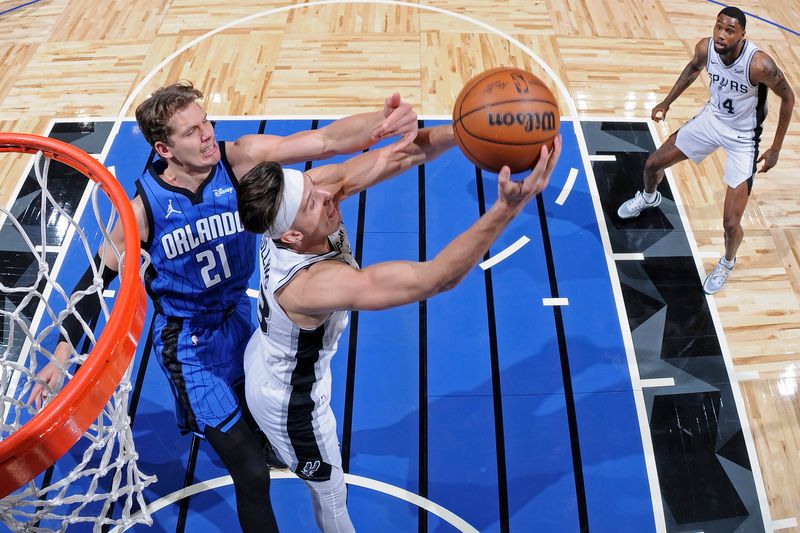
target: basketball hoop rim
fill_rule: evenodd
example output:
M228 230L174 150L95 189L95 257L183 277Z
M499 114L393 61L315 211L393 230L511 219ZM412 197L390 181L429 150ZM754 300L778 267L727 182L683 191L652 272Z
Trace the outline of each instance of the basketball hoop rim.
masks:
M78 148L58 140L30 134L14 133L0 133L0 152L19 152L33 154L41 151L50 159L66 164L100 184L118 212L125 236L124 255L127 264L136 266L123 269L117 298L106 324L94 347L80 369L48 405L12 434L0 442L0 499L4 497L32 479L56 461L77 442L102 410L122 378L134 354L143 325L146 311L146 301L143 284L139 274L140 241L137 224L132 207L123 188L110 172L96 159Z

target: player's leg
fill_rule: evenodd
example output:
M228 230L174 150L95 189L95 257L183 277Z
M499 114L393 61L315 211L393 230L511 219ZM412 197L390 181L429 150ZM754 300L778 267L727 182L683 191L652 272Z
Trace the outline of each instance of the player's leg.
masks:
M686 160L688 156L675 144L679 132L675 132L652 154L646 160L643 177L645 193L656 194L657 185L662 181L665 174L664 170L679 162Z
M720 146L714 123L709 111L704 109L696 116L690 120L674 133L652 154L647 159L643 176L644 190L622 204L617 213L620 218L627 219L636 217L644 210L658 206L661 202L661 194L657 190L658 184L663 180L665 169L679 162L689 159L696 163L700 162L710 153Z
M310 490L315 518L318 527L325 533L347 533L355 531L347 509L347 490L342 469L335 466L331 468L330 479L324 481L307 479L306 483Z
M688 158L676 145L677 132L671 135L646 161L643 178L644 186L644 192L638 191L635 196L622 204L618 210L618 216L624 219L637 217L643 210L658 206L661 202L661 194L657 191L657 187L665 175L665 169Z
M230 313L219 313L188 319L157 317L156 324L164 323L154 343L154 349L169 380L176 399L176 410L182 431L191 431L207 439L231 474L237 498L237 511L243 532L278 531L269 497L269 471L264 458L263 448L255 433L246 425L233 384L242 378L241 347L250 333L250 309L248 303Z
M749 198L749 194L750 182L744 182L735 188L727 187L724 203L723 220L725 251L725 259L729 261L733 262L743 239L744 231L741 225L741 220Z
M254 532L276 532L278 529L270 501L269 490L270 483L269 470L264 458L263 447L253 431L248 426L242 416L225 432L207 425L204 435L222 461L232 478L236 496L237 512L242 531L246 533Z
M723 210L723 222L725 250L714 270L707 276L703 284L703 290L708 294L714 294L721 289L731 273L736 263L736 254L742 242L744 234L741 222L749 197L752 188L758 154L756 138L741 139L737 131L724 132L724 145L727 155L725 176L723 181L727 184Z

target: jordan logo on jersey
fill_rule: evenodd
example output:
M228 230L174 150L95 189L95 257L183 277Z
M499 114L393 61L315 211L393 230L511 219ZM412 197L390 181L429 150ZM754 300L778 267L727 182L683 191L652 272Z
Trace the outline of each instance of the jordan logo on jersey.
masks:
M175 209L172 205L172 199L168 199L167 211L165 217L166 218L170 218L168 217L172 214L180 214L183 213L179 210Z

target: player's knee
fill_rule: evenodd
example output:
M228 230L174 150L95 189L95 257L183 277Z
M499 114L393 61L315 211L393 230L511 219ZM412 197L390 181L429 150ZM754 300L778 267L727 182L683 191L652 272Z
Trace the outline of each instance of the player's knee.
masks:
M260 492L269 486L269 469L265 462L253 461L248 461L247 463L238 465L229 470L234 484L248 491Z
M741 217L734 215L725 215L723 219L723 227L725 234L729 236L733 236L737 234L741 229Z
M645 173L656 174L662 171L665 167L664 161L662 159L659 153L655 152L648 157L645 163Z

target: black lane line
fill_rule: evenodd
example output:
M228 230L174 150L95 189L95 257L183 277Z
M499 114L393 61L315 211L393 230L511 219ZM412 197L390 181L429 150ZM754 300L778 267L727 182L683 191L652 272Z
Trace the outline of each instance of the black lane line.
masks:
M508 496L507 469L505 447L502 397L496 323L491 269L485 269L484 274L491 366L494 416L495 426L495 438L497 465L499 510L500 516L500 529L502 533L508 533L510 529L510 522ZM475 167L478 200L480 217L484 215L486 211L482 174L479 168ZM484 260L490 259L488 249L484 256Z
M419 495L427 500L429 488L428 467L428 426L429 422L427 380L427 299L419 302L419 360L418 364L419 372L419 438L418 445L419 463L418 467L419 485ZM426 249L427 245L426 232L426 203L425 199L426 187L426 181L425 166L421 164L418 168L418 228L419 232L418 245L418 258L421 263L427 260ZM418 511L418 527L419 533L428 533L428 512L419 506ZM424 122L419 120L419 129L424 128Z
M556 328L568 420L578 512L580 531L585 532L589 531L585 486L582 465L574 394L573 389L563 320L560 306L553 306L553 310ZM544 203L541 193L536 198L550 285L552 298L559 298L556 274Z

